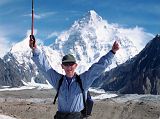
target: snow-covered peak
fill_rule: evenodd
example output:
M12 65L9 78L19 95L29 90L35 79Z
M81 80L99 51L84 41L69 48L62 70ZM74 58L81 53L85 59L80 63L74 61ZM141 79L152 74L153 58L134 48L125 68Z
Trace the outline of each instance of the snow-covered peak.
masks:
M94 10L90 10L89 12L88 10L88 14L87 12L88 16L90 16L94 18L96 16L100 17Z
M23 65L24 61L28 60L31 53L31 50L29 46L29 37L28 35L25 39L20 42L16 43L18 44L13 45L10 51L11 55L12 53L13 55L17 60L21 65L22 63Z
M24 39L17 43L13 45L10 51L10 52L14 54L17 53L22 53L26 52L31 51L30 47L29 46L29 41L30 37L29 39L30 33L32 31L28 30L26 34L26 37ZM37 32L37 30L35 30L35 35ZM36 38L36 40L37 40L37 39Z
M74 29L73 30L77 29L75 30L83 30L84 26L85 28L87 24L88 27L88 25L95 26L95 28L98 24L98 23L103 21L101 17L93 10L88 11L81 19L80 19L74 22L74 23L70 29L70 30Z
M20 42L16 43L11 49L11 53L22 52L27 52L25 51L30 50L29 45L29 39L28 35L25 39Z
M88 14L85 14L83 18L80 20L79 19L79 24L81 22L92 23L99 22L103 19L93 10L91 10L86 13Z
M118 25L114 24L110 24L105 20L102 19L95 11L91 10L79 20L75 21L71 28L60 35L51 46L54 50L56 50L60 52L62 56L65 54L71 53L75 56L78 61L80 65L77 72L81 73L89 68L89 66L95 62L102 56L108 52L112 47L112 45L116 39L118 41L120 45L120 49L117 54L112 66L108 68L110 69L124 62L128 59L133 57L134 56L141 50L140 45L142 49L141 41L144 41L144 39L147 41L151 40L153 36L144 32L143 31L143 30L137 27L128 29L121 27Z

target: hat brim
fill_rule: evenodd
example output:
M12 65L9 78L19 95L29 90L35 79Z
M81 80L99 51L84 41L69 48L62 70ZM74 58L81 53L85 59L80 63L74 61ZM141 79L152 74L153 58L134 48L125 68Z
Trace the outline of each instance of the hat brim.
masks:
M66 61L62 61L62 64L67 63L76 63L76 61L64 60Z

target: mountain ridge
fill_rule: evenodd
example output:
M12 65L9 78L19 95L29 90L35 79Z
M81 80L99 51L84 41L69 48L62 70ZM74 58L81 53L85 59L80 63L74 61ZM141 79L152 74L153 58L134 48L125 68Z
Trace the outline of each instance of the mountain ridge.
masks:
M53 42L49 47L41 45L37 47L41 50L43 48L48 59L54 69L60 73L64 73L60 66L61 62L61 59L64 54L72 53L76 58L79 65L76 71L78 73L82 73L85 71L102 56L108 52L110 50L113 43L116 40L120 43L121 49L116 55L115 59L113 59L113 64L106 70L109 70L124 62L129 58L129 59L139 52L139 51L136 47L135 42L133 42L134 38L141 40L145 37L147 41L149 38L153 37L149 34L142 31L137 28L133 29L126 29L113 24L109 24L107 21L102 19L95 11L91 10L85 15L80 19L74 22L74 24L68 30L64 32L59 36ZM39 70L34 63L31 58L32 54L31 50L28 45L29 39L29 34L27 34L26 38L22 41L14 45L9 53L12 54L13 58L17 60L16 64L15 65L19 66L23 66L25 77L26 75L25 79L20 79L23 80L27 85L27 82L31 82L31 80L33 80L38 83L40 82L42 83L46 83L46 79ZM10 61L10 57L7 53L5 57L5 62ZM23 76L20 72L19 75ZM138 34L143 34L139 36ZM91 16L86 16L89 15ZM132 32L134 31L135 33Z
M102 76L104 76L102 80L106 80L103 82L101 82L101 88L106 90L107 91L117 91L120 93L126 93L149 94L160 94L160 70L160 62L159 64L160 58L160 54L159 56L160 48L160 37L158 34L157 36L151 40L141 52L130 60L123 64L113 69L109 72L107 72ZM94 82L94 86L96 83L97 82Z

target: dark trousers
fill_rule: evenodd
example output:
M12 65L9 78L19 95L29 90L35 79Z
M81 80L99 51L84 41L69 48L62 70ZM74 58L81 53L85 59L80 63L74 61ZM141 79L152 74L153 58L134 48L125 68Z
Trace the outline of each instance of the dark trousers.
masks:
M82 119L81 114L81 112L70 112L72 113L61 112L57 111L55 117L54 115L54 119Z

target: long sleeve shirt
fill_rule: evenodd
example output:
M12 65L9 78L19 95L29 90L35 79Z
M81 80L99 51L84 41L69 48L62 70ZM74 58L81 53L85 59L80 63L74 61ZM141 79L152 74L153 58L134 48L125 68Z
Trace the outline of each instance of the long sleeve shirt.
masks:
M66 76L64 76L64 79L60 88L58 96L58 111L65 112L79 112L84 109L83 99L83 95L79 85L75 78L75 76L72 77L72 80L69 85ZM114 56L114 54L110 51L105 55L100 58L98 62L93 64L88 70L81 74L80 73L80 78L82 81L82 85L85 91L87 92L93 81L96 79L104 72L108 65L109 65L112 63L112 59ZM51 66L47 60L46 56L42 48L42 50L35 49L33 52L33 56L32 59L45 75L50 84L57 90L58 86L58 83L62 76L63 75L59 73L54 70Z

